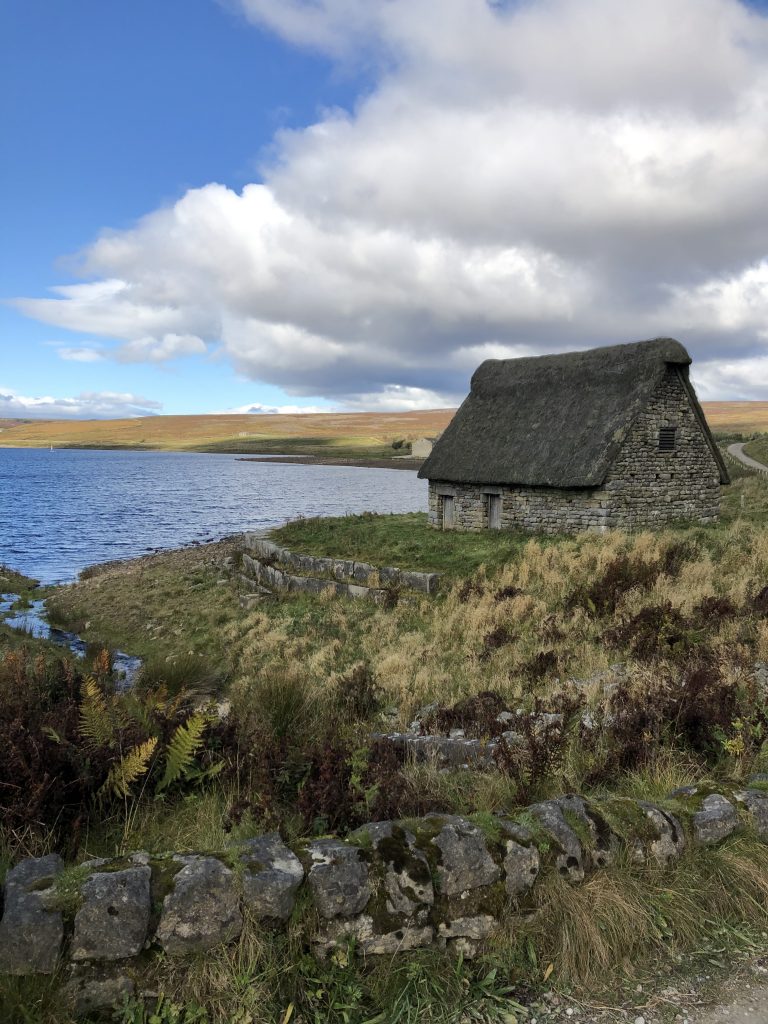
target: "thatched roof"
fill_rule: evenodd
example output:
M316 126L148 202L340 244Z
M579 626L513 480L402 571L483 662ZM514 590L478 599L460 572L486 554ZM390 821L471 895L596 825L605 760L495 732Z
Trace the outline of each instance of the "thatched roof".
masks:
M728 483L728 475L687 375L691 359L683 346L673 339L659 339L552 356L484 361L473 375L470 393L420 469L419 477L448 482L502 485L546 486L562 488L600 486L638 414L646 405L671 363L678 368L696 415L712 449L723 483Z

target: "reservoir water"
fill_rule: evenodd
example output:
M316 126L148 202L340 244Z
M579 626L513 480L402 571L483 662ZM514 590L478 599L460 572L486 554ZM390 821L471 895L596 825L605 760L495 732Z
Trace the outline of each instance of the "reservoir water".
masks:
M329 516L368 511L387 513L426 510L428 485L412 471L243 461L239 456L188 453L0 448L0 562L46 584L72 581L83 567L95 563L138 556L149 551L216 539L241 531L269 529L295 517Z

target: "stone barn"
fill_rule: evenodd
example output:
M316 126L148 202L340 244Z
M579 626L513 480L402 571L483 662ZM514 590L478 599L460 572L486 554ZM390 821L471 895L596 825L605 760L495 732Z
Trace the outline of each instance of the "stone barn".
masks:
M474 373L469 394L418 473L429 481L429 524L436 528L466 530L517 528L546 532L570 532L656 526L679 518L709 523L719 519L720 486L729 482L727 471L689 379L690 356L678 341L662 338L648 341L551 356L484 361Z

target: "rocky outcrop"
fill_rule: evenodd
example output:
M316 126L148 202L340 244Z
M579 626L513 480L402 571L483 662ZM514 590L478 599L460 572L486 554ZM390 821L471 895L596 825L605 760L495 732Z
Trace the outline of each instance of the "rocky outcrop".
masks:
M555 871L574 886L624 853L640 869L668 869L689 845L708 848L743 830L768 840L768 794L759 779L752 787L685 787L660 804L621 798L592 801L573 794L531 805L516 818L500 815L469 818L438 813L408 822L385 821L366 825L345 839L323 837L289 847L277 833L254 837L218 854L136 855L117 862L92 862L65 873L57 856L23 860L6 875L0 931L0 974L50 974L60 968L69 1002L80 1015L111 1005L126 994L142 991L142 974L155 953L176 959L236 941L245 927L269 930L300 922L319 957L353 938L359 951L374 956L433 946L472 956L508 915L532 912L539 878Z

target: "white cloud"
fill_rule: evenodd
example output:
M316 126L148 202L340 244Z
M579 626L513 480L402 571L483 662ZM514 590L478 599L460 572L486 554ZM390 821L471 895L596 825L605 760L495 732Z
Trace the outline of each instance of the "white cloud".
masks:
M195 335L168 333L159 338L149 336L126 342L117 349L116 358L122 362L143 362L158 363L185 356L204 354L208 351L205 342Z
M56 346L58 356L66 361L70 361L87 363L103 361L105 357L103 351L97 348L85 346L81 347L76 347Z
M702 363L695 366L692 373L693 382L702 400L727 400L736 401L765 400L768 395L768 354L734 360L721 360Z
M156 414L162 410L162 403L128 393L104 392L84 392L74 397L30 396L21 395L0 385L0 417L11 418L70 419L98 419L121 418Z
M53 297L21 300L24 312L58 326L116 339L118 359L154 361L202 353L211 342L246 376L280 386L296 396L322 395L346 407L417 407L409 403L449 404L464 391L473 366L489 354L528 354L670 334L679 336L702 362L757 360L767 351L764 270L768 244L768 20L737 0L647 0L642 5L590 0L488 3L483 0L239 0L248 18L296 43L377 68L375 86L350 112L333 111L305 130L280 133L264 181L235 192L217 183L189 191L171 207L152 212L129 231L105 233L83 253L83 272L95 280L57 288Z
M690 288L676 287L671 289L670 315L690 329L697 330L713 329L734 332L749 332L768 343L768 258L744 269L740 273L709 279Z
M377 392L362 394L347 402L345 407L346 411L362 411L385 412L431 410L442 408L451 408L459 405L464 396L439 394L428 389L389 384Z
M331 407L323 406L308 406L288 405L270 406L257 403L253 403L219 411L211 414L212 415L249 414L259 415L268 414L290 415L303 414L332 413L338 411Z

